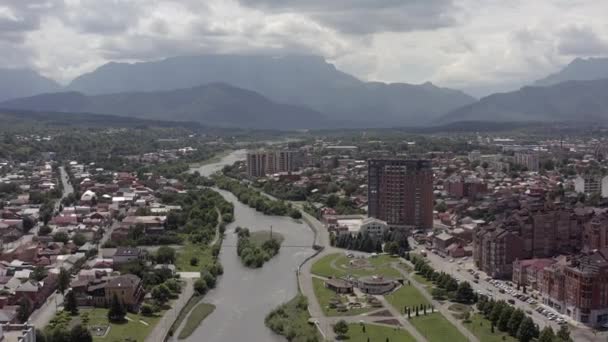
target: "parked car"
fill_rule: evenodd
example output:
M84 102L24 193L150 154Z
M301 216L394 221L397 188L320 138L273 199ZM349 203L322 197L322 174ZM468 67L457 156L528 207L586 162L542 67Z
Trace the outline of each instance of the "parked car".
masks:
M508 299L507 302L513 305L515 304L515 300L511 299Z

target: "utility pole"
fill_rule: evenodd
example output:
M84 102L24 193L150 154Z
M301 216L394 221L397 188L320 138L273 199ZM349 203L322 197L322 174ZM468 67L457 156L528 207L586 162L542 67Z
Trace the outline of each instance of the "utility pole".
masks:
M271 224L270 226L270 239L272 239L273 232L273 228Z

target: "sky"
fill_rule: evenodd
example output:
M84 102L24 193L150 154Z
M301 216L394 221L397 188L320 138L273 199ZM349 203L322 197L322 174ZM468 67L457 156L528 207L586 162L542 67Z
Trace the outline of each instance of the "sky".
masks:
M161 59L173 56L223 53L246 54L313 54L322 56L342 70L363 80L414 83L432 82L437 85L463 90L477 96L514 89L555 72L576 57L608 57L608 1L598 0L212 0L0 0L0 68L31 68L64 84L83 73L91 71L109 61L129 62Z

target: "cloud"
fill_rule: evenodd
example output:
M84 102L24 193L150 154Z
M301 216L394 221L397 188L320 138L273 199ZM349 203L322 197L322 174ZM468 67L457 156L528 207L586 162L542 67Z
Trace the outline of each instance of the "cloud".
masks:
M560 33L560 38L558 48L559 52L564 55L570 55L579 56L583 55L594 56L608 53L608 42L599 37L592 28L584 26L581 27L577 26L573 26L562 30Z
M333 0L329 1L323 0L311 0L307 1L291 0L284 1L278 0L239 0L243 5L273 13L301 13L322 24L347 34L370 34L382 32L401 32L433 29L455 25L456 21L451 14L456 10L452 0L428 0L424 1L412 0Z

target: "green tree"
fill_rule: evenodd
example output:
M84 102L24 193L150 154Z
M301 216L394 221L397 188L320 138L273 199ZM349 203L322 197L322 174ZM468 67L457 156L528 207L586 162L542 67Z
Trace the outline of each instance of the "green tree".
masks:
M349 330L348 324L343 320L341 320L337 322L333 327L334 332L339 336L337 337L342 337L346 335L348 332L348 328Z
M70 342L92 342L93 340L92 336L88 329L83 326L79 324L77 324L71 329L70 334Z
M513 309L509 304L502 309L500 317L497 326L499 330L504 332L508 331L508 324L512 315L514 310Z
M167 246L161 246L158 250L156 254L156 259L157 263L162 264L171 264L175 262L176 254L175 249L172 248Z
M58 277L58 288L59 292L63 295L68 288L69 288L71 279L70 276L69 272L67 271L62 267L60 270Z
M498 301L500 302L496 302L494 306L490 315L490 321L494 324L492 325L497 325L501 315L502 311L506 304L502 301Z
M208 287L206 281L202 279L197 279L194 283L194 289L198 294L203 295L208 291Z
M534 338L535 332L535 327L534 323L530 317L525 317L522 321L519 328L516 336L520 342L530 342Z
M85 244L87 240L85 236L81 233L77 233L73 236L72 240L74 244L80 247L81 246Z
M511 315L511 316L508 323L508 331L510 335L515 337L517 334L519 327L525 316L524 312L520 309L516 309Z
M171 292L168 287L164 284L160 284L160 285L155 286L152 291L152 298L161 305L164 305L169 299L171 295Z
M461 281L459 285L456 294L456 301L463 303L472 303L475 297L475 294L469 282L465 281Z
M47 272L45 268L42 266L38 266L34 268L30 275L30 279L32 279L36 281L41 281L47 276Z
M76 297L74 291L70 290L71 291L68 291L65 297L64 310L70 312L71 315L74 316L78 315L78 306Z
M45 236L51 233L52 231L52 229L47 225L43 225L43 226L39 228L38 233L39 236Z
M120 322L124 321L126 314L126 310L123 304L119 299L115 293L112 297L109 310L108 311L108 320L111 322Z
M53 235L53 240L54 242L58 242L67 243L69 240L68 234L64 232L58 232Z
M399 250L400 248L398 242L394 241L390 242L387 242L384 246L384 252L389 253L387 254L395 255L399 254Z
M35 225L36 224L35 220L28 216L27 216L22 219L22 224L23 230L22 228L23 233L27 234Z
M19 306L17 310L17 318L21 323L25 323L28 319L32 309L30 301L26 298L24 297L19 301Z
M570 336L570 332L567 324L562 324L556 335L560 341L561 342L571 342L572 340L572 338Z
M541 332L539 338L538 337L538 342L554 342L556 337L553 330L550 326L546 326Z

